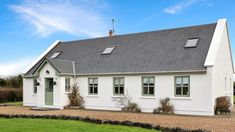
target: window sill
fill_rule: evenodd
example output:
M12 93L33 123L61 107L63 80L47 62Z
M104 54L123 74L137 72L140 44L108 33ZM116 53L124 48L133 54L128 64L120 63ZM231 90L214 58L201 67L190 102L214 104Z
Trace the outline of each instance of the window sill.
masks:
M126 97L124 95L113 95L112 98L117 98Z
M37 96L37 94L32 94L32 96Z
M91 98L99 98L99 95L86 95L86 97Z
M72 92L70 92L65 92L65 94L68 94Z
M173 97L172 100L191 100L191 97Z
M138 98L143 99L156 99L156 97L154 96L141 96Z

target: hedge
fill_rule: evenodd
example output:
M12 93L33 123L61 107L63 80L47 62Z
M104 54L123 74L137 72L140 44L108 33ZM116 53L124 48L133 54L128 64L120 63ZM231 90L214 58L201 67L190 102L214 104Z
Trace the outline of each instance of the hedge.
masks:
M71 120L76 120L88 122L98 124L106 124L117 125L132 126L144 128L148 129L152 129L161 131L166 132L211 132L211 131L200 129L193 130L185 129L177 127L173 128L167 127L162 127L159 125L155 125L147 123L134 122L128 121L122 121L104 120L96 119L88 117L73 116L61 115L32 115L14 114L0 114L0 118L31 118L48 119L54 119Z
M22 101L23 99L23 90L21 89L14 89L12 88L13 89L8 88L10 89L4 88L5 89L0 88L0 102L11 102Z

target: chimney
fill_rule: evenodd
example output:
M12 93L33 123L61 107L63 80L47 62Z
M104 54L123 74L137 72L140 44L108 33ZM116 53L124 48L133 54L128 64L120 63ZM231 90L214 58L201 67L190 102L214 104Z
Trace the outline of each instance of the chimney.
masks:
M111 30L109 30L109 37L112 37L113 35L113 31Z

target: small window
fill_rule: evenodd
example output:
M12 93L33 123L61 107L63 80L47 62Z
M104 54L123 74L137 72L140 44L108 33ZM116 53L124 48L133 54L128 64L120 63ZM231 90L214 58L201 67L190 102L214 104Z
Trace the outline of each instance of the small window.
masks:
M111 54L115 47L114 45L110 45L109 47L108 45L102 53L103 55L110 54Z
M88 94L93 95L97 95L98 93L98 78L89 78L88 81L88 86L89 84L88 88L89 86L88 93Z
M155 80L155 78L153 77L142 77L142 95L148 95L153 96L154 94Z
M185 76L183 77L175 77L175 96L189 97L190 95L190 80L189 76Z
M49 58L54 59L57 57L59 57L57 56L61 54L61 51L58 51L56 52Z
M197 47L197 46L199 39L200 38L189 38L186 43L184 47L187 48L192 48Z
M113 78L113 82L114 84L113 83L114 89L114 95L123 95L124 93L124 77L117 77Z
M70 78L65 78L65 92L70 92L71 87L70 82Z
M33 94L37 94L37 79L33 79Z

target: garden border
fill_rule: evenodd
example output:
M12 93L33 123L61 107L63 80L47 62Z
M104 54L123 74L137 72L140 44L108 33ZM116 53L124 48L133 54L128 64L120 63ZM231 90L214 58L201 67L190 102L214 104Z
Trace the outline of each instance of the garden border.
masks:
M155 125L147 123L134 122L128 121L122 121L108 120L104 120L87 117L74 116L60 115L36 115L30 114L32 115L16 114L0 114L0 118L28 118L45 119L54 119L71 120L76 120L93 123L96 124L107 124L116 125L131 126L143 128L148 129L152 129L161 131L166 132L212 132L207 130L201 129L194 129L196 130L185 129L177 127L172 128L168 127L162 127L159 125Z

